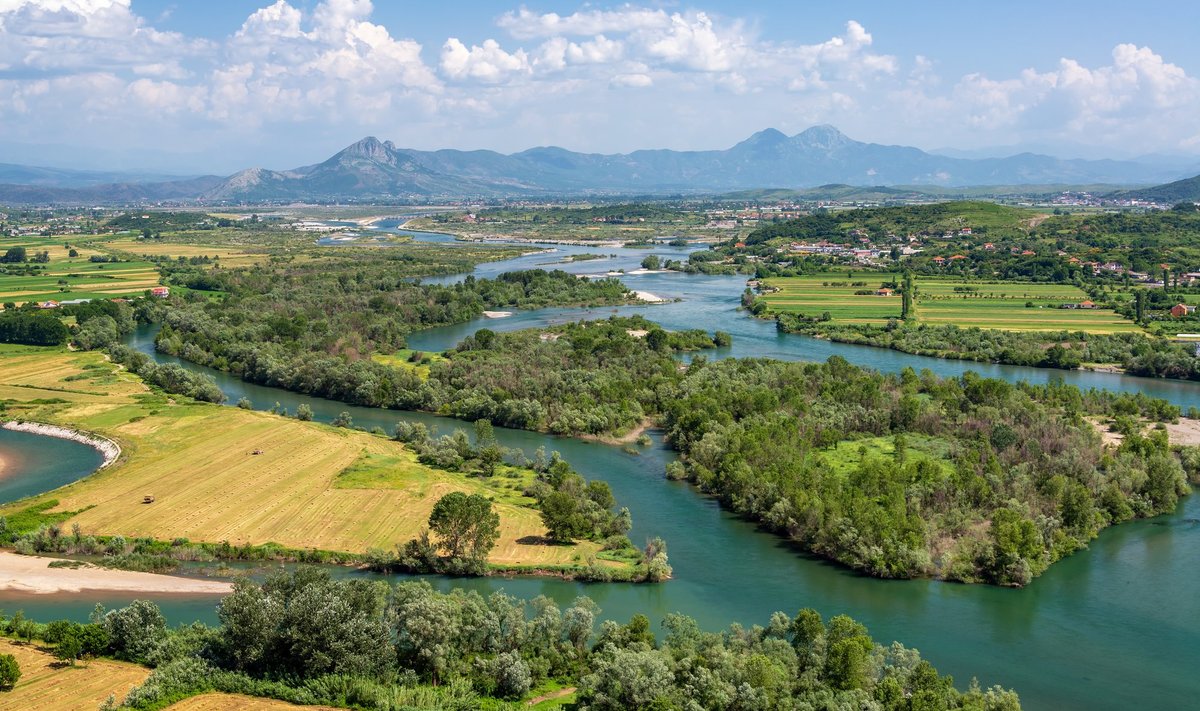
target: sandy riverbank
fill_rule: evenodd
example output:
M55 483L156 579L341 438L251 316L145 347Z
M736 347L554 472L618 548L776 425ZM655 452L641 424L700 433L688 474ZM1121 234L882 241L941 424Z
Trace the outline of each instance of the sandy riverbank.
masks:
M48 564L57 559L34 556L26 556L0 551L0 590L41 594L94 590L118 592L148 593L227 594L233 589L229 582L193 579L166 575L92 567L70 568L50 568Z
M646 291L635 291L634 293L639 300L648 303L664 303L669 300Z
M513 312L505 311L490 311L486 310L482 312L484 317L491 319L497 319L511 317L513 314Z
M5 429L75 441L92 447L101 453L104 462L98 468L102 469L113 463L120 457L121 449L117 443L104 437L59 426L34 422L8 421L0 425Z

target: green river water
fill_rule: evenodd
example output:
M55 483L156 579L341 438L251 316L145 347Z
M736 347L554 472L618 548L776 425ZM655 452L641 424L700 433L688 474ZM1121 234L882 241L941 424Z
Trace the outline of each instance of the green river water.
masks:
M1108 529L1088 549L1058 563L1026 589L1014 590L926 581L881 581L799 553L784 542L727 513L687 484L665 480L662 470L674 455L658 437L637 456L608 445L498 428L497 435L505 446L559 451L586 476L606 479L634 517L634 543L655 534L667 540L675 578L662 585L588 584L549 579L430 579L438 588L462 587L486 592L499 589L524 597L546 594L563 603L586 594L603 607L603 616L623 620L640 611L655 620L672 611L690 614L711 630L733 623L764 624L771 612L813 607L827 617L844 612L865 623L878 641L896 640L916 648L963 687L973 675L983 683L1016 688L1028 709L1200 708L1200 497L1187 497L1174 514ZM877 349L840 345L776 333L773 325L745 317L736 310L742 278L650 274L625 277L629 287L682 298L682 302L639 310L667 326L730 330L735 346L717 355L820 359L836 354L862 365L890 371L912 364L949 376L972 368L994 377L1042 382L1056 376L1082 386L1141 391L1187 406L1200 403L1200 385L1087 373L1064 373L926 359ZM258 408L311 404L318 420L328 421L345 409L359 426L391 428L398 419L421 420L446 432L463 423L423 414L354 407L242 382L225 374L210 371L234 403L244 395ZM0 608L9 613L19 608L37 619L84 618L97 601L113 607L133 598L93 593L41 596L0 593ZM12 439L0 432L0 453L50 461L80 445L46 438ZM215 621L213 597L156 597L171 622ZM609 313L548 309L485 323L493 329L520 328ZM52 478L44 469L20 495L47 490L87 474L99 462L92 463L62 458ZM486 322L478 321L413 335L413 347L429 349L450 345ZM590 274L610 268L633 269L646 250L590 249L618 254L609 264L583 263L564 267ZM557 258L539 255L478 268L482 277L511 268L543 266ZM131 339L134 346L153 354L153 329L142 329ZM8 474L9 479L31 479L24 470ZM654 253L676 256L669 248ZM574 248L559 248L559 258Z

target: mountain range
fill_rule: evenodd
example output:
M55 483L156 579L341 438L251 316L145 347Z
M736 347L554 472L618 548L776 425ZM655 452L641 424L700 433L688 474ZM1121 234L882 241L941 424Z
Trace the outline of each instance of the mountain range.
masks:
M367 136L320 163L281 171L253 167L225 178L212 176L156 182L129 180L104 184L74 176L74 184L55 184L51 176L41 174L38 181L7 180L1 165L0 202L109 202L188 199L203 202L242 202L345 199L368 200L546 195L711 193L768 188L802 189L834 183L856 185L916 185L945 186L1081 184L1143 185L1173 180L1199 171L1130 161L1063 159L1028 153L1002 158L963 158L929 153L916 148L853 141L832 126L821 125L791 136L774 129L762 130L728 149L703 151L641 150L626 154L579 153L556 147L539 147L508 155L486 150L413 150Z

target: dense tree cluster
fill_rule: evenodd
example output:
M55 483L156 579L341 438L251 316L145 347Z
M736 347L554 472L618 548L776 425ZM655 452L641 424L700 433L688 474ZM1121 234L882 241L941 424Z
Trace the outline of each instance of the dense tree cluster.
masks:
M159 708L190 695L216 691L275 698L295 703L386 710L426 708L522 708L518 701L545 684L577 686L579 709L598 711L639 708L736 710L751 709L865 708L894 711L969 709L977 711L1015 711L1021 707L1015 693L998 688L958 690L914 650L877 644L862 625L843 615L824 621L814 610L802 610L794 617L776 612L766 626L732 626L722 633L703 632L694 620L678 614L666 617L657 641L648 618L637 614L625 625L610 620L597 625L600 608L584 596L564 610L545 596L527 602L499 592L484 597L475 592L436 593L425 581L395 585L358 579L336 580L317 570L301 569L293 573L277 573L261 584L242 578L219 606L220 625L214 629L198 624L169 630L153 603L139 601L121 610L94 613L92 624L16 622L30 637L51 635L58 646L85 633L100 653L155 666L148 680L128 693L122 704L135 709Z
M493 281L468 278L454 285L424 285L416 283L385 256L368 261L328 261L222 272L224 299L218 302L203 300L173 302L158 341L161 351L235 374L246 380L361 405L415 409L428 408L429 395L417 374L373 361L372 354L388 355L405 346L405 335L417 329L465 321L480 315L485 308L526 307L624 303L630 295L617 279L587 280L562 272L535 271L503 274Z
M895 320L884 325L840 324L809 319L785 312L776 316L779 329L786 332L820 335L833 341L888 348L917 355L993 363L1075 370L1085 363L1116 364L1132 375L1200 380L1200 362L1192 344L1177 343L1136 333L1093 334L1080 331L1008 331L995 329L965 328L947 324L905 324Z
M167 392L184 395L198 400L215 403L225 402L226 397L211 377L206 374L192 371L174 363L158 365L146 355L123 345L115 345L107 351L113 361L125 366L148 383Z
M687 476L726 505L818 553L874 575L889 577L931 576L1023 586L1053 562L1083 546L1108 524L1171 511L1188 489L1183 469L1170 451L1163 430L1144 437L1132 431L1115 452L1105 451L1087 415L1178 417L1178 409L1143 396L1118 396L1059 385L1014 385L969 374L954 380L908 370L894 376L863 370L835 357L825 364L784 363L767 360L727 360L692 369L665 408L669 441L682 452Z
M70 339L70 329L58 318L53 314L31 310L6 310L0 314L0 343L8 343L43 346L59 346L64 344Z
M673 357L679 352L713 347L717 342L728 344L728 334L711 336L702 331L670 332L638 316L571 324L541 332L534 330L497 334L483 329L446 354L448 358L431 366L422 408L469 420L484 419L509 427L575 434L619 433L630 429L657 410L660 397L678 377L679 362Z

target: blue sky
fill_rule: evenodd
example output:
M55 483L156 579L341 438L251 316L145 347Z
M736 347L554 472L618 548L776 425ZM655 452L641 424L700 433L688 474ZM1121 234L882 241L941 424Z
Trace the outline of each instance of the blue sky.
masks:
M284 168L314 162L368 133L413 148L485 148L508 151L549 144L602 153L646 147L723 148L768 125L792 134L816 123L832 123L855 139L994 154L1029 149L1066 156L1125 157L1153 154L1194 157L1200 150L1200 3L756 2L534 3L331 0L0 0L0 160L166 170L226 172L251 165Z

